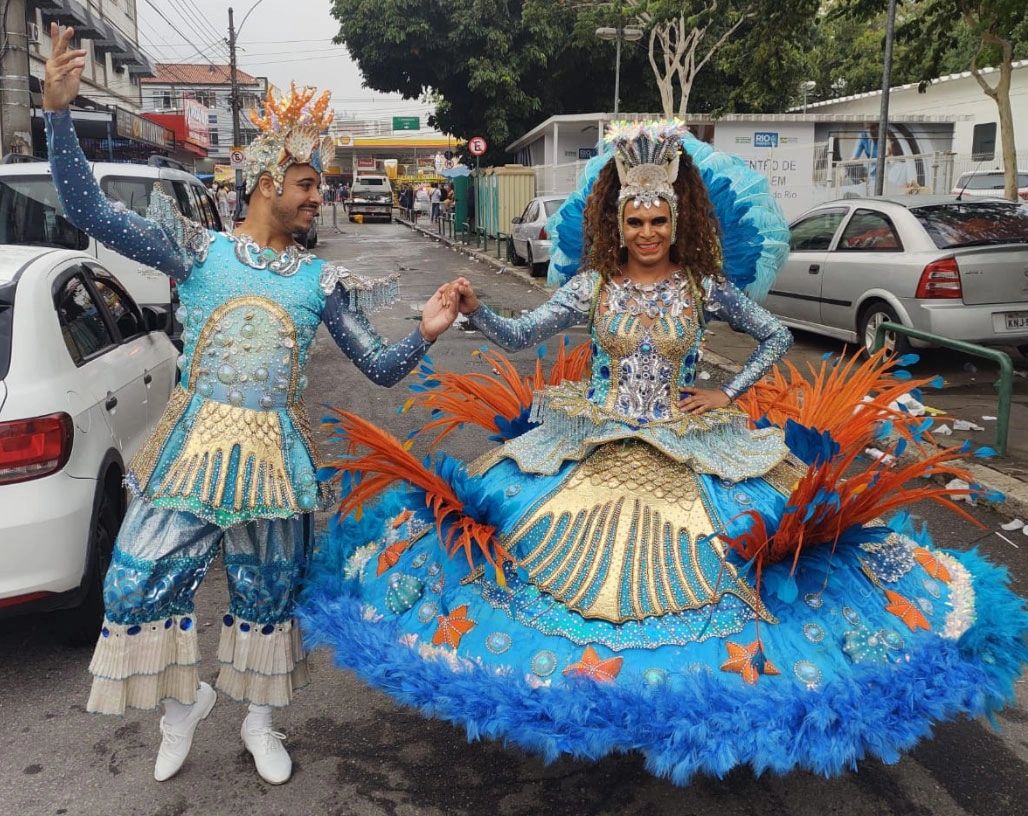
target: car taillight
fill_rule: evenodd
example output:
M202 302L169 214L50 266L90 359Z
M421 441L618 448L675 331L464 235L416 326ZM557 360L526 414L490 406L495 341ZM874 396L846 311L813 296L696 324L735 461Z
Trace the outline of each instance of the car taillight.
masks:
M542 241L543 240L548 240L548 234L545 227L541 228L539 233L538 240Z
M1028 190L1023 190L1018 193L1019 198L1023 200L1028 201Z
M922 272L916 290L915 296L920 299L940 298L957 299L962 298L962 292L959 269L956 259L951 257L942 259L929 263Z
M37 418L0 422L0 484L9 484L43 477L59 471L67 462L71 452L73 437L73 425L71 417L63 412Z

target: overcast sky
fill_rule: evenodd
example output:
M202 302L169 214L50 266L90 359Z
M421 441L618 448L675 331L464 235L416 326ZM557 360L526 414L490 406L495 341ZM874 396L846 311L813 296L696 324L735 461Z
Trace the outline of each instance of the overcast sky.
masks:
M229 6L234 8L237 33L239 68L257 76L267 76L273 84L285 89L292 79L299 85L312 85L333 91L333 104L339 113L351 113L364 118L386 118L395 115L421 115L423 128L432 108L415 100L404 100L397 95L380 94L363 87L363 76L345 48L331 42L340 25L329 13L330 0L259 0L255 8L253 0L137 0L140 46L160 62L228 63L227 35ZM252 12L240 28L243 19L252 7ZM156 8L168 19L163 20Z

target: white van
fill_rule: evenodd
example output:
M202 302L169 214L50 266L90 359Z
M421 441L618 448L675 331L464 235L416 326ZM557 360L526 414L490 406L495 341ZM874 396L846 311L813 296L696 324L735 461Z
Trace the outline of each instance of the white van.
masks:
M51 178L49 163L41 161L0 164L0 244L50 246L84 251L93 256L122 282L138 305L169 309L174 297L169 277L150 267L144 266L109 249L76 228L66 220ZM203 184L194 176L184 171L161 166L120 163L93 163L93 172L102 190L109 198L142 215L146 214L154 184L162 180L165 190L172 192L180 210L186 217L211 229L221 231L223 227L214 202Z
M357 176L351 188L349 199L346 203L347 213L352 222L354 215L361 215L366 218L377 217L392 221L393 193L389 177L382 175L362 175Z

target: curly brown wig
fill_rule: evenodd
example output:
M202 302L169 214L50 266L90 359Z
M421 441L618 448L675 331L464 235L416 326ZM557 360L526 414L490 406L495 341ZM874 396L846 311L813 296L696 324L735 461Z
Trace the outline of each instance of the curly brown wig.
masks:
M673 185L678 197L677 237L671 248L671 260L692 276L697 284L704 275L722 276L718 222L701 176L687 153L682 151L678 175ZM621 247L618 220L618 195L620 188L615 162L611 160L601 171L586 202L584 225L585 233L584 253L588 266L601 274L605 281L620 274L620 266L627 261L627 250Z

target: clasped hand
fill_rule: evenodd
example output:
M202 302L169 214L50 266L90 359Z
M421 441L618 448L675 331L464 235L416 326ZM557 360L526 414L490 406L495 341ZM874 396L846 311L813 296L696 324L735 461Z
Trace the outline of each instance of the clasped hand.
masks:
M478 300L470 283L466 278L460 277L439 287L423 308L420 329L426 340L433 342L451 326L458 314L469 314L479 307Z

